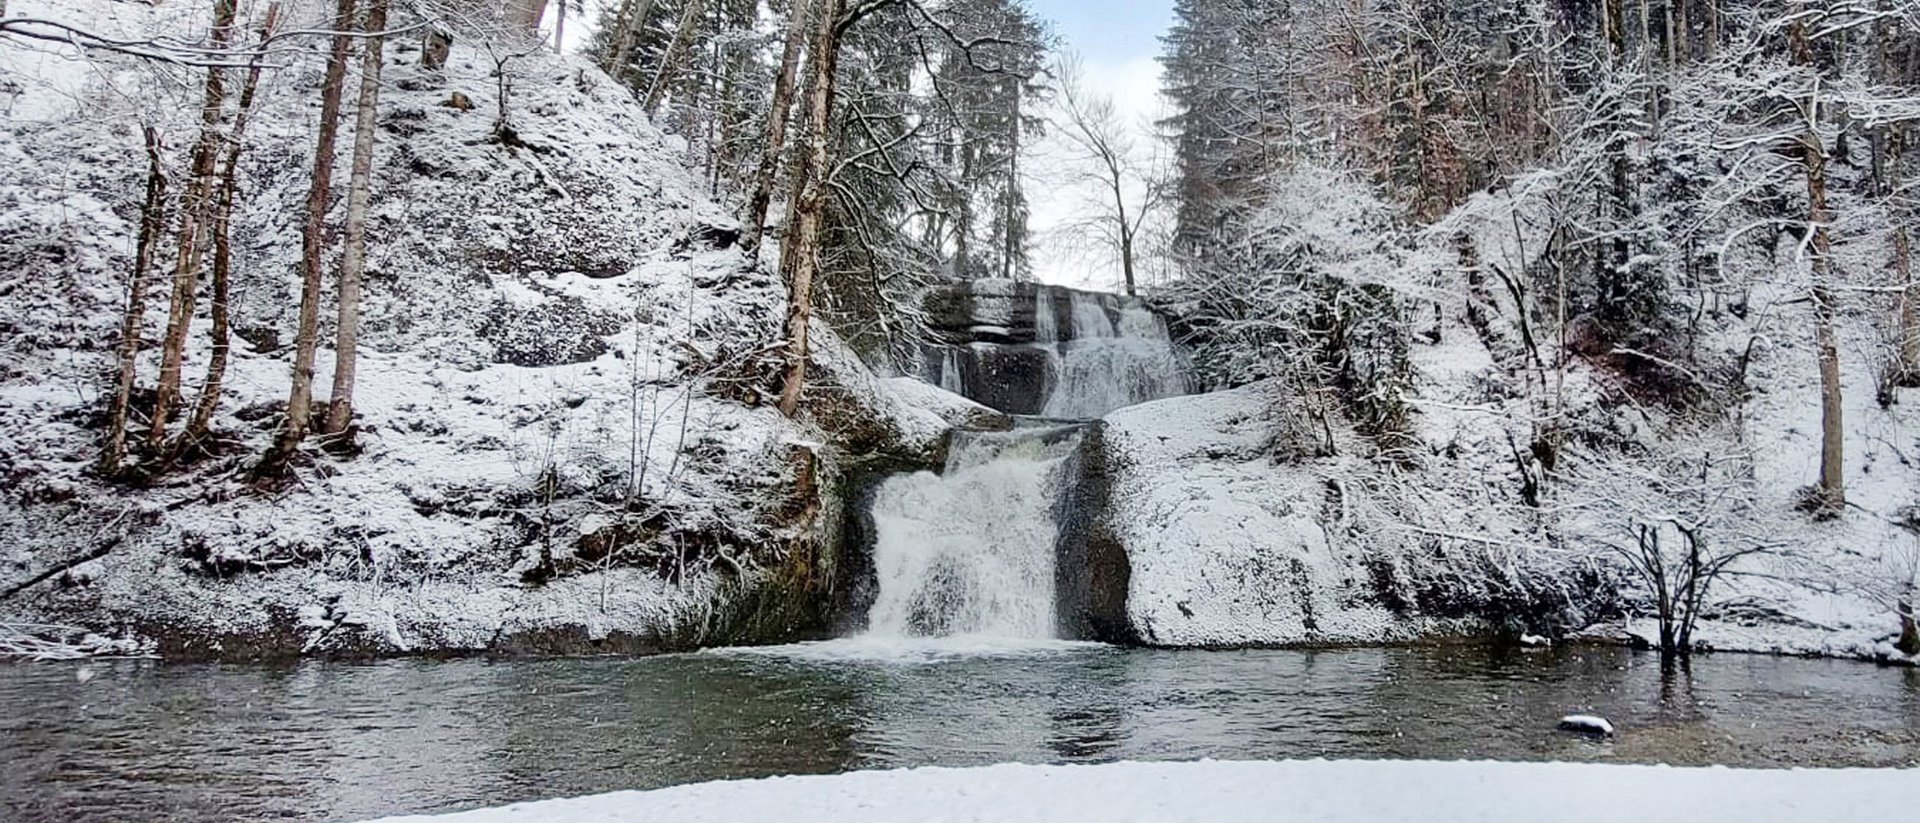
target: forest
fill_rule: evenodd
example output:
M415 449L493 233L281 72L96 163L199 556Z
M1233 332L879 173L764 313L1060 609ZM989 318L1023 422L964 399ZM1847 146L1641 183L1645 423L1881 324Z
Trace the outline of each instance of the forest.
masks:
M1499 410L1516 492L1554 545L1578 541L1595 504L1581 499L1583 480L1625 472L1657 478L1643 511L1607 512L1609 568L1649 588L1667 646L1683 646L1711 581L1761 555L1796 553L1758 523L1880 518L1912 566L1912 486L1860 505L1848 482L1884 457L1849 463L1849 440L1871 435L1906 469L1914 443L1896 407L1920 379L1920 323L1912 253L1916 163L1906 148L1920 108L1920 12L1908 3L1408 3L1180 2L1162 42L1162 118L1128 123L1044 22L1016 0L776 3L632 0L574 14L578 87L609 81L661 130L691 192L720 210L680 242L743 250L749 266L778 277L778 324L753 351L720 351L627 381L632 428L679 382L811 422L836 416L808 406L812 332L824 322L858 370L929 377L925 352L945 334L932 292L970 282L1034 282L1036 250L1063 245L1164 318L1197 392L1266 385L1284 393L1275 460L1327 458L1349 447L1397 484L1447 450L1420 430L1434 403L1416 350L1468 332L1485 348L1475 406ZM209 499L279 494L357 453L365 416L355 398L364 328L404 329L430 296L389 289L367 318L366 281L402 276L393 244L442 244L432 256L507 274L611 276L626 252L563 223L546 260L516 237L492 238L494 260L395 212L398 162L422 176L459 177L415 147L435 126L406 95L475 75L492 88L452 92L436 106L465 112L520 187L573 198L542 157L591 153L595 132L530 134L526 111L549 114L552 53L568 42L566 5L344 0L336 5L220 2L102 26L19 3L3 20L11 49L58 43L89 72L117 66L111 91L80 91L77 118L102 130L83 147L132 159L87 164L89 193L133 242L82 262L42 235L35 194L11 195L10 293L42 266L113 269L119 295L87 282L85 302L16 308L12 348L61 347L88 353L76 434L94 441L87 469L63 480L102 489L204 486ZM1781 500L1755 453L1771 437L1755 369L1769 381L1816 387L1818 441L1818 460ZM583 491L620 510L606 543L644 543L665 516L643 476L653 443L630 431L626 491L569 489L552 459L527 491L544 502ZM532 352L521 366L591 359L623 322L614 313L583 311L550 283L534 319L481 318L475 334L580 335L573 352ZM237 335L256 353L288 361L282 402L227 397ZM1042 184L1090 194L1043 237L1032 224L1029 160L1067 170ZM15 153L61 138L60 126L16 114ZM83 340L34 326L36 311L86 310ZM1887 588L1912 653L1911 593ZM313 146L287 145L291 117L312 121ZM42 190L55 173L23 163L12 176ZM535 578L556 573L545 535ZM18 480L45 469L15 457ZM283 211L255 215L268 190Z
M1920 650L1920 2L1903 0L1188 0L1111 4L1053 0L0 0L0 704L21 709L6 734L38 732L72 678L13 661L79 666L81 687L190 689L189 672L325 713L352 712L354 694L450 691L509 715L535 710L497 677L552 677L568 718L626 705L656 737L610 742L632 765L568 772L579 738L499 743L542 762L539 792L468 764L426 796L252 797L237 819L374 817L605 791L866 768L1295 757L1413 758L1912 768L1920 737L1910 710ZM0 817L90 819L41 763L0 753L31 785ZM1377 716L1455 717L1499 730L1462 749L1460 728L1379 729L1330 698L1357 683ZM1217 736L1174 734L1181 692L1156 673L1214 684L1246 705L1208 707ZM1335 763L1182 776L1201 782L1387 780ZM1566 703L1575 736L1541 749L1510 711ZM311 666L328 690L281 694L276 666ZM1258 719L1299 710L1339 727L1293 736ZM493 746L449 722L434 758ZM219 819L207 799L171 794L168 816ZM1493 708L1452 690L1526 680ZM1300 687L1284 697L1241 689L1270 678ZM959 683L956 717L925 717ZM749 755L715 757L730 734Z

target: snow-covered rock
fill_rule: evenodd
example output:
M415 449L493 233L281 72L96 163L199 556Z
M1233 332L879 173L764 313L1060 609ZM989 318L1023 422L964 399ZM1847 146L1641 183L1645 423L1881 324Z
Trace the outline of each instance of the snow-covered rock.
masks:
M1478 536L1513 528L1491 516L1449 530L1438 513L1472 517L1478 488L1444 484L1415 493L1395 470L1366 457L1358 435L1338 429L1332 455L1308 456L1275 439L1304 400L1282 396L1279 383L1269 382L1231 391L1165 400L1121 410L1108 416L1102 441L1109 470L1106 526L1125 549L1131 568L1128 611L1135 630L1146 643L1171 646L1274 645L1400 641L1480 629L1506 615L1576 611L1596 594L1589 582L1532 550L1523 537L1501 544ZM1455 473L1436 471L1429 476L1438 484L1460 483Z
M1591 715L1576 714L1563 717L1557 725L1560 730L1594 735L1611 736L1616 732L1612 723L1603 718Z

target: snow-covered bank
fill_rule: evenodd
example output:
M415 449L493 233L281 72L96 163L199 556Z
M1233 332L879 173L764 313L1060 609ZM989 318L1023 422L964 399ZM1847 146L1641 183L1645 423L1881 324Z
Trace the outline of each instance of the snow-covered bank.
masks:
M927 769L715 783L524 804L449 815L389 818L379 823L613 823L670 820L686 823L779 820L791 823L873 823L917 820L1059 823L1138 821L1422 821L1428 823L1516 823L1654 820L1724 823L1898 820L1912 814L1920 773L1894 770L1762 771L1546 763L1362 761L1124 763L1096 766L1003 765L974 769Z
M1299 432L1305 414L1277 383L1269 382L1227 392L1166 400L1122 410L1108 417L1104 440L1110 472L1107 521L1133 567L1127 608L1135 630L1146 643L1169 646L1221 646L1393 642L1484 631L1506 619L1525 625L1584 625L1591 611L1607 609L1608 588L1588 568L1560 561L1486 500L1492 492L1469 465L1436 465L1422 479L1406 476L1369 458L1357 434L1329 428L1339 439L1330 455L1304 452L1287 437L1320 437L1320 431Z

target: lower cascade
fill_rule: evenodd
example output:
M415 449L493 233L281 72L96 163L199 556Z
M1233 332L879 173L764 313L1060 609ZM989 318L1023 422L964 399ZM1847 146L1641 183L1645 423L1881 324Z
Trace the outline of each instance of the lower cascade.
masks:
M1056 554L1063 490L1068 487L1071 458L1082 437L1078 426L1052 426L993 433L957 433L943 474L924 472L890 477L878 490L871 509L875 532L873 561L878 588L868 619L868 636L905 638L971 635L1024 639L1056 638Z

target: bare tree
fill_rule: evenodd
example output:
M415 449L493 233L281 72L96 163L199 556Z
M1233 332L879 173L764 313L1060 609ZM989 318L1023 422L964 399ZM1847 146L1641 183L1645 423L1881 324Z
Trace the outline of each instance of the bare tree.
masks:
M228 135L211 227L213 254L210 297L211 345L207 370L193 414L172 452L199 446L209 432L213 415L218 405L231 350L230 309L229 301L232 265L231 224L237 194L239 162L245 146L245 133L254 105L263 66L256 56L245 77L233 126ZM269 6L260 30L260 40L265 42L271 39L278 24L281 8L279 1Z
M1661 452L1591 453L1569 455L1565 477L1573 491L1568 496L1572 537L1579 542L1596 544L1623 561L1647 588L1659 627L1658 649L1665 655L1685 655L1693 649L1693 634L1702 615L1713 606L1716 586L1734 578L1773 575L1762 561L1786 556L1791 547L1781 536L1785 531L1757 497L1751 453L1735 441L1708 433L1700 438L1724 449L1660 446Z
M356 374L361 283L366 257L366 225L370 194L384 41L379 34L386 26L387 0L371 0L362 30L370 34L363 44L363 57L343 242L344 250L338 276L338 308L335 351L336 359L328 413L323 429L330 433L351 437L354 386Z
M126 433L132 393L135 385L145 309L145 281L153 261L155 245L165 226L165 204L167 184L160 135L153 126L144 126L143 133L149 164L134 261L128 280L128 300L123 320L120 345L117 352L118 370L115 391L109 412L108 426L99 466L101 474L112 477L121 471L126 454Z
M1807 220L1811 248L1813 317L1821 386L1822 442L1819 478L1813 505L1823 514L1835 514L1845 507L1844 442L1842 391L1836 323L1837 308L1833 289L1831 220L1826 188L1828 155L1821 132L1823 103L1817 71L1801 110L1805 129L1799 147L1805 174L1809 205ZM1813 52L1804 16L1796 16L1789 26L1789 47L1793 64L1814 71Z
M189 327L193 318L206 245L207 223L214 204L217 165L226 98L223 67L208 67L206 73L199 137L191 152L189 178L181 201L176 260L168 323L162 346L160 370L148 435L149 448L158 453L165 442L171 409L180 396L182 368ZM231 47L237 0L215 0L211 38L213 51L224 51Z
M1058 131L1068 144L1074 179L1101 191L1090 216L1065 226L1064 231L1086 235L1109 250L1121 265L1125 292L1131 296L1138 292L1137 262L1142 229L1159 205L1160 187L1136 155L1137 149L1126 125L1115 111L1111 99L1095 94L1085 87L1083 73L1077 60L1070 56L1058 62L1054 72L1059 82Z
M796 416L805 381L814 282L820 267L821 230L825 217L832 162L832 117L841 35L856 18L847 15L847 0L820 0L815 39L809 61L808 142L797 171L801 186L796 190L782 252L782 270L789 287L786 321L787 343L784 353L784 379L778 406L783 415Z
M296 348L288 403L281 431L255 472L263 481L281 479L309 429L312 412L312 387L318 343L318 324L321 298L326 219L331 191L331 179L346 70L353 36L357 0L338 0L334 24L337 34L333 37L322 87L322 107L312 175L306 201L302 240L302 287L296 333Z

